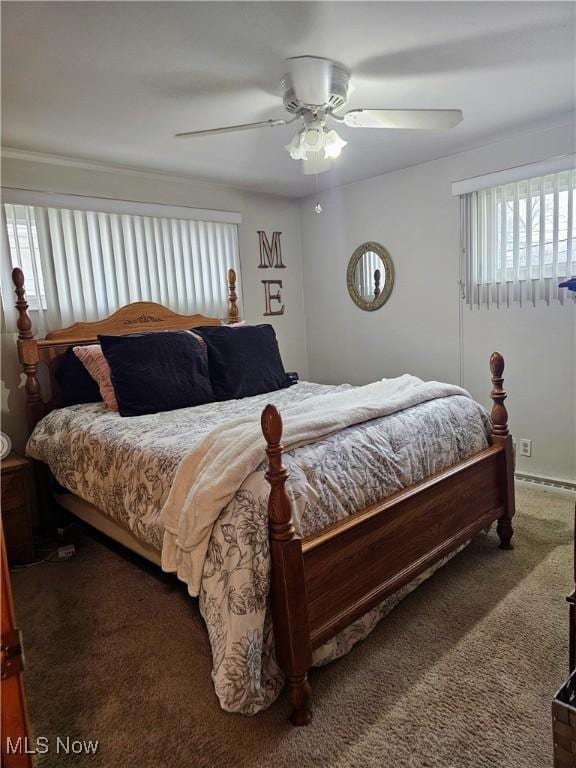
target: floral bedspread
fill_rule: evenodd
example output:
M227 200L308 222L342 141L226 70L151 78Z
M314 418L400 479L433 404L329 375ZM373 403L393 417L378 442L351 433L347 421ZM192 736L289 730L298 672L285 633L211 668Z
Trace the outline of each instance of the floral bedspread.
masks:
M163 534L159 516L181 458L206 432L225 425L228 419L259 412L270 401L281 410L290 403L334 391L336 387L302 382L290 388L260 396L126 419L105 409L102 403L73 406L53 411L38 424L27 445L27 454L48 464L58 483L102 510L160 552ZM349 427L318 442L286 452L283 460L290 474L286 487L292 500L296 528L305 537L366 506L482 450L488 445L489 417L482 407L463 395L433 400L383 418ZM283 675L276 663L268 596L270 566L266 507L269 489L263 464L242 483L233 500L223 509L213 530L203 572L199 606L209 632L213 658L213 680L222 708L250 715L270 705L283 687ZM408 593L437 568L439 564L340 633L314 654L315 664L323 664L344 654Z

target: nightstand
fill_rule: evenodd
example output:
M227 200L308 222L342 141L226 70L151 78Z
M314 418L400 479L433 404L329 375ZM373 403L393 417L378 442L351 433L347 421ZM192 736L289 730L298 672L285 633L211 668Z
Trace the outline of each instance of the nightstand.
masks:
M30 501L31 497L32 474L30 462L12 452L8 457L1 461L1 512L9 563L28 563L34 561L34 551L32 530L31 507Z

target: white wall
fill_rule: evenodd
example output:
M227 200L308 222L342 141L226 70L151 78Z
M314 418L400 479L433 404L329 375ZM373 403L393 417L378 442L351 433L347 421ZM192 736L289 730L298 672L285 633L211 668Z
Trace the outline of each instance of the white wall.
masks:
M314 197L301 201L302 243L310 378L318 381L364 383L382 376L394 376L407 371L428 378L459 383L459 290L457 285L459 245L459 203L451 194L451 181L574 151L574 125L569 124L514 138L326 192L319 196L324 211L318 216L313 209ZM568 300L563 307L559 303L508 309L473 310L463 307L463 383L480 402L490 405L488 360L491 350L501 351L506 359L505 385L509 393L510 421L514 436L533 439L532 458L517 457L518 470L568 480L576 480L576 417L575 304ZM387 305L375 312L362 312L349 298L345 281L347 261L357 245L368 240L378 241L390 251L395 266L396 284Z
M519 137L326 192L320 195L324 210L319 216L313 212L313 197L298 203L201 181L4 158L1 183L6 186L239 211L244 219L239 228L245 315L249 322L265 321L261 278L279 276L284 282L285 316L272 318L287 368L316 381L361 383L410 371L423 377L459 382L458 202L449 192L453 180L574 151L574 130L572 124ZM533 439L533 458L518 458L519 470L562 479L574 479L576 472L576 323L573 304L473 311L463 308L464 384L479 401L489 405L488 353L497 348L507 358L506 383L512 430L516 436ZM346 264L356 245L371 238L388 247L396 268L396 284L389 302L376 313L361 312L350 300L345 284ZM12 337L2 337L2 426L21 448L24 432L22 385ZM283 256L287 270L258 270L257 229L282 231Z
M299 212L297 201L286 198L255 194L247 191L207 182L161 175L91 167L16 159L4 157L2 161L2 186L9 187L179 205L241 212L242 222L239 226L239 242L245 319L249 322L271 322L276 331L281 351L287 370L298 370L303 378L307 376L307 361L302 283ZM2 429L10 435L18 448L22 448L25 432L24 401L13 336L2 335ZM282 255L286 269L259 269L258 230L265 230L270 238L273 231L281 231ZM286 308L284 316L264 317L264 294L261 279L281 279L283 283L282 297Z

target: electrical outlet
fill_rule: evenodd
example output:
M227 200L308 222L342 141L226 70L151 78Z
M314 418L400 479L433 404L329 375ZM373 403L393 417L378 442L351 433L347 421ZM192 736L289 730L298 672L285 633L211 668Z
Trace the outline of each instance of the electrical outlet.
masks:
M531 457L532 443L531 439L519 439L519 451L521 456L527 457Z
M76 551L74 544L68 544L70 545L60 546L57 551L60 560L68 560L74 557Z

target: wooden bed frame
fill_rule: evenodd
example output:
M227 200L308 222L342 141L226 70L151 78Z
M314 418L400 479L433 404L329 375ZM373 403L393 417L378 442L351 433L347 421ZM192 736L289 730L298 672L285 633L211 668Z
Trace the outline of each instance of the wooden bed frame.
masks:
M282 419L277 409L269 404L262 413L261 424L266 443L269 466L266 477L271 487L268 504L271 564L271 601L277 658L285 674L292 707L291 722L298 726L311 722L311 691L307 676L315 649L496 520L501 549L512 549L512 518L515 511L512 440L508 432L503 383L504 359L494 352L489 360L492 377L492 444L468 459L388 497L303 540L295 531L290 503L285 487L288 474L282 463ZM42 341L34 338L24 290L24 276L20 269L12 271L17 298L18 353L26 379L27 418L30 432L41 418L58 404L53 373L56 362L71 344L95 343L98 333L128 333L220 324L220 320L199 315L181 316L160 305L142 302L125 306L104 321L80 323L49 333ZM53 387L51 400L43 402L38 375L38 364L47 362ZM234 270L228 270L229 301L228 322L238 321ZM48 499L47 485L40 494Z

